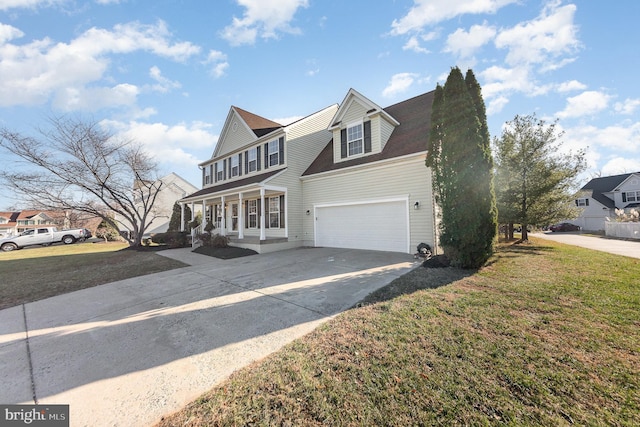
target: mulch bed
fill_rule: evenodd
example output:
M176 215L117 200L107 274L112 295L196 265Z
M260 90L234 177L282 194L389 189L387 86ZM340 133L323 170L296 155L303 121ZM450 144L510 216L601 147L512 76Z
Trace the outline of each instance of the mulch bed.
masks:
M230 246L229 247L219 248L203 246L196 248L193 252L222 259L229 259L253 255L259 254L257 252L249 249L242 248Z
M450 266L450 260L444 255L436 255L426 260L422 265L426 268L445 268Z

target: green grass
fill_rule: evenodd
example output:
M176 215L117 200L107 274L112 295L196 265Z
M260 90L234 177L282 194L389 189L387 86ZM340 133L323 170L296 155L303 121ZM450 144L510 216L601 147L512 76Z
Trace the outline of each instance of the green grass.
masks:
M533 238L531 244L502 246L486 267L475 273L451 269L418 269L400 278L364 302L264 360L242 370L177 413L163 420L159 426L330 425L334 426L481 425L598 425L640 426L640 260L604 254Z
M0 309L90 287L124 279L186 266L180 262L163 257L152 252L136 251L127 249L127 245L122 243L80 243L71 245L55 245L47 247L37 247L8 252L0 252Z

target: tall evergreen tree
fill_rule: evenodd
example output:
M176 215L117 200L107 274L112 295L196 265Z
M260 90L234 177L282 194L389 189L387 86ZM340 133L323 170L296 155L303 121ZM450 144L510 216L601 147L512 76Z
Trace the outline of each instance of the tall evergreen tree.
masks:
M465 268L477 268L484 264L493 252L497 225L495 196L493 189L492 164L489 139L480 87L472 73L468 77L467 83L458 67L452 69L443 88L436 87L432 109L430 137L426 164L432 169L434 190L440 209L440 243L453 264Z
M184 223L182 229L180 223L182 214L181 212L182 210L180 205L176 202L173 206L172 216L171 216L168 228L168 232L172 232L184 230L189 230L188 224L191 219L191 210L189 206L185 204Z

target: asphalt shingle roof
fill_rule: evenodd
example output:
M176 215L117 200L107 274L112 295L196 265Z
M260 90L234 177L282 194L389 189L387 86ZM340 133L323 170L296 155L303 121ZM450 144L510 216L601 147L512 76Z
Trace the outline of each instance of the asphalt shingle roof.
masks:
M613 209L615 205L613 200L602 194L604 193L612 191L622 183L632 174L628 173L626 174L616 175L612 176L595 178L591 179L588 183L583 186L581 190L592 190L592 198L607 207Z

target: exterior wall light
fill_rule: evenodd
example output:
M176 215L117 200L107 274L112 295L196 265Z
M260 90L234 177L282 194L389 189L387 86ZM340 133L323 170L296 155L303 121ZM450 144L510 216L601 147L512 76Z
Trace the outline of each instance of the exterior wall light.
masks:
M418 210L420 205L420 202L418 201L416 201L413 206L414 208L414 210Z
M306 210L306 215L310 215L310 210Z

